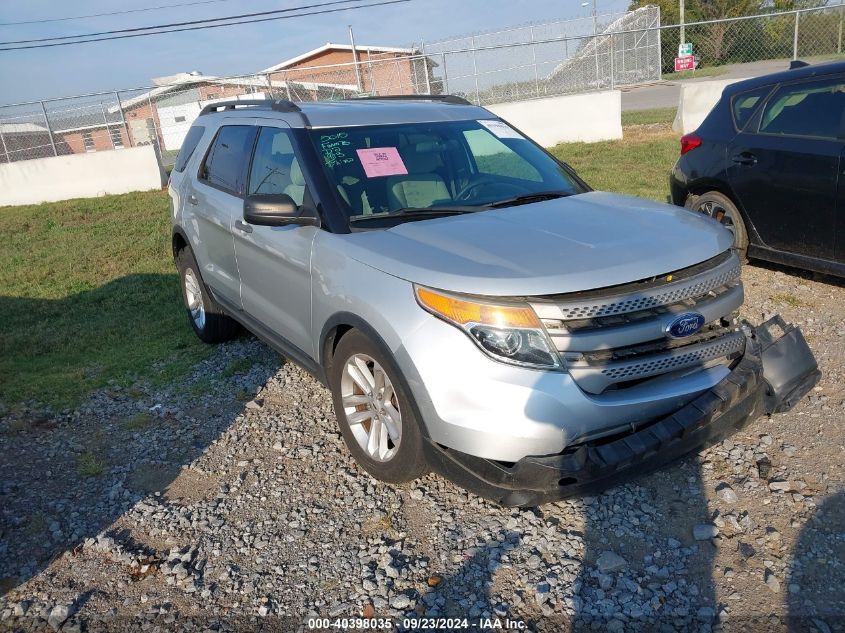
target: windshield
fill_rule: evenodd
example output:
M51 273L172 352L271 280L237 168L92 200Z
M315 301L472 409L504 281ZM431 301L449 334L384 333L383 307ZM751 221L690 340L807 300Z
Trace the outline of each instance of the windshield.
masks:
M500 120L459 121L319 129L310 131L330 182L337 190L352 221L368 216L395 213L410 217L408 210L431 210L431 217L451 209L463 212L479 210L500 204L519 204L522 197L529 199L538 194L547 194L551 197L581 193L586 190L562 166L533 143Z

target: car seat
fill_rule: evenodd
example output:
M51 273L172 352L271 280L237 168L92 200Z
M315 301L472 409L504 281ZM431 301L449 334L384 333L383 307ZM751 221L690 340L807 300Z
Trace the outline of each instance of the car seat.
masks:
M401 208L427 208L437 201L453 199L445 180L435 171L441 163L437 143L426 142L407 146L399 150L402 159L409 174L388 177L386 183L388 202L392 211Z
M297 205L303 205L305 189L305 180L298 159L294 158L291 164L290 173L290 178L291 184L284 189L284 193L290 196Z

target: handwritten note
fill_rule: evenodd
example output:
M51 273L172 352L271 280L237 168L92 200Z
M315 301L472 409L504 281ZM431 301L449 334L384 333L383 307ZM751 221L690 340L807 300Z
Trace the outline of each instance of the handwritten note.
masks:
M348 139L348 133L344 132L334 134L322 135L320 139L321 152L326 166L331 169L339 165L348 164L354 162L353 158L347 155L346 148L352 144Z
M396 175L404 175L409 174L396 147L384 147L376 148L360 149L356 150L367 177L371 178Z

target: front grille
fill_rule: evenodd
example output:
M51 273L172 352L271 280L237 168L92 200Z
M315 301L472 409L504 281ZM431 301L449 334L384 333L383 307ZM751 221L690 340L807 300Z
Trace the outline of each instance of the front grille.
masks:
M545 296L530 300L575 381L585 391L598 395L611 388L615 390L640 383L644 380L680 371L686 372L720 363L728 364L744 352L745 339L731 316L743 302L739 259L729 251L717 257L692 267L622 286L572 295ZM672 338L667 333L668 325L683 312L696 312L705 316L705 327L689 338Z

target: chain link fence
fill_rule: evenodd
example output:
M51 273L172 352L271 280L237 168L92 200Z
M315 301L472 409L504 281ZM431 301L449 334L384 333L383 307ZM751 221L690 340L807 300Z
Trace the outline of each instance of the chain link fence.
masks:
M420 49L435 59L441 60L443 81L448 92L466 97L479 104L488 104L604 89L656 80L660 79L660 9L654 5L630 12L527 25L499 31L472 35L420 45Z
M837 57L843 53L843 6L768 14L684 25L661 26L659 8L650 6L632 12L529 25L381 52L359 47L359 61L318 66L299 66L235 77L217 77L185 72L149 87L0 106L0 163L153 144L166 164L171 164L192 122L204 106L219 100L269 98L302 101L345 99L360 95L411 94L456 94L483 105L656 82L672 70L680 41L691 42L700 67L802 57L811 61Z

